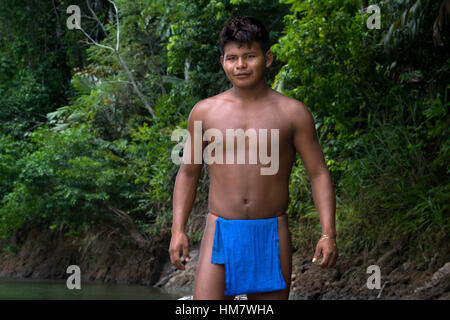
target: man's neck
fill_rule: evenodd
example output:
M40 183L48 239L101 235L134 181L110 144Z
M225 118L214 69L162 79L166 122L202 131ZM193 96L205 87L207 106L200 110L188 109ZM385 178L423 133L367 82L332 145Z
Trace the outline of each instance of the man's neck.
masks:
M266 83L265 81L258 84L259 85L253 87L241 88L234 86L231 89L231 94L238 99L244 102L253 102L258 100L264 97L268 94L270 88L269 87Z

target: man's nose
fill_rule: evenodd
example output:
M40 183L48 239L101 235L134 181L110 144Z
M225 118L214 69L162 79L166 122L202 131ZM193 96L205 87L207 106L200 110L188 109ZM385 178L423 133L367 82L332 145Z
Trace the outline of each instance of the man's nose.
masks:
M246 67L246 63L244 58L240 57L242 58L239 58L237 63L237 67L240 68Z

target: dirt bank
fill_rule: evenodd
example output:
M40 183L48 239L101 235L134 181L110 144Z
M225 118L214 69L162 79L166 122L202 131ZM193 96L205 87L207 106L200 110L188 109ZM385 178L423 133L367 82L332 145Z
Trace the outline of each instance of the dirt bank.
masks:
M77 239L67 238L62 231L45 229L37 227L23 229L12 239L0 243L1 250L0 255L0 277L48 279L65 279L69 276L66 272L68 265L76 265L80 267L82 280L88 280L117 283L151 285L157 281L162 267L161 260L162 251L160 247L154 247L139 245L122 235L116 230L109 228L105 228L94 233L83 234Z
M321 299L329 300L342 299L450 299L450 261L439 268L431 268L424 271L422 266L409 261L400 261L393 257L394 253L390 252L376 261L370 260L370 264L378 264L381 271L381 289L368 289L367 284L368 277L372 274L367 273L367 266L360 261L354 261L341 257L334 268L328 269L323 269L311 263L311 257L295 252L293 259L293 273L292 277L290 299L310 300ZM168 261L164 264L160 279L156 285L158 287L180 292L180 296L192 295L195 275L195 269L198 259L199 249L197 245L191 251L191 260L186 266L186 271L176 270Z

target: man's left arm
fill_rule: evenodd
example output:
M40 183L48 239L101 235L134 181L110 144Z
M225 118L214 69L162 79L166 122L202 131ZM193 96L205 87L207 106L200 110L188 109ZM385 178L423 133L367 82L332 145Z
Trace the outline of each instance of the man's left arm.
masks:
M322 260L318 265L324 268L329 268L335 265L338 255L336 240L335 218L336 204L335 195L331 179L331 175L326 165L321 147L318 140L313 117L310 112L303 103L296 100L290 110L290 114L294 129L294 145L301 158L307 172L312 188L313 200L318 212L322 230L322 235L317 244L313 260L316 264L322 254Z

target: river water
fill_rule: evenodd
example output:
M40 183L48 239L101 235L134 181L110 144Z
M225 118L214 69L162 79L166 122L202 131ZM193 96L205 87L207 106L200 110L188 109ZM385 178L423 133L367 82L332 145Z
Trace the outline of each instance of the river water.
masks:
M135 285L110 284L81 281L81 289L68 289L65 280L45 280L0 278L0 300L9 300L13 299L24 300L33 300L37 299L44 300L174 300L183 297L184 293L172 292L166 291L155 287Z

